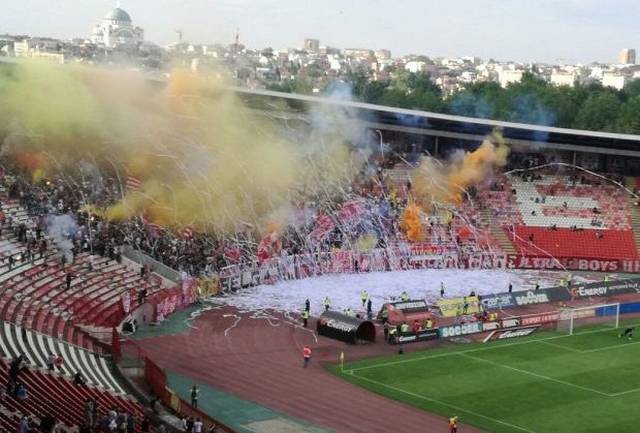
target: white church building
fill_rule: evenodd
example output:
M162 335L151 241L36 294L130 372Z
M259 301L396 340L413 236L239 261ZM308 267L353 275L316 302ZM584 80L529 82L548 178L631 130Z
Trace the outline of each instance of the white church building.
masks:
M128 13L120 8L115 8L104 17L101 23L95 26L91 39L93 43L104 46L108 48L132 48L137 47L143 42L144 36L144 32L142 28L133 26L131 19Z

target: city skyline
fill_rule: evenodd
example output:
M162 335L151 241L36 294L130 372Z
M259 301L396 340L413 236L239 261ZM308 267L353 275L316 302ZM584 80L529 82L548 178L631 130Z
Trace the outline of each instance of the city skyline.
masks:
M434 57L476 56L507 61L565 63L615 62L622 47L636 48L633 17L640 13L640 4L627 0L613 0L604 10L597 0L537 0L534 5L519 0L507 3L496 0L460 0L453 4L430 6L416 0L403 0L404 8L377 0L370 0L364 8L361 2L344 3L337 0L321 2L282 0L223 0L213 4L205 0L158 0L153 3L147 0L125 0L118 3L130 13L135 24L144 28L148 40L164 45L177 40L176 30L183 30L186 40L196 43L231 43L238 28L242 43L253 48L267 47L280 48L300 47L305 38L318 38L321 44L342 48L353 47L391 50L394 56L421 54ZM25 34L63 38L89 37L93 26L111 9L117 5L114 1L86 0L81 3L70 0L59 0L54 3L41 0L25 0L7 4L0 20L0 33Z

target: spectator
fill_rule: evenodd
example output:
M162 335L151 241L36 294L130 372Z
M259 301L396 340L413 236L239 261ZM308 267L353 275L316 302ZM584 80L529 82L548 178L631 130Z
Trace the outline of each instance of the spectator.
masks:
M86 400L84 408L85 420L85 425L89 426L90 427L94 425L94 421L93 416L94 413L93 402L92 400Z
M15 389L14 394L16 398L20 400L24 400L27 399L28 395L27 390L22 383L18 382L15 387Z
M42 433L52 433L56 425L56 419L49 414L40 417L40 429Z
M64 362L62 356L59 354L58 354L55 361L55 365L58 370L58 371L62 372L63 362Z
M81 372L79 371L77 371L74 376L73 381L74 384L80 386L84 386L86 381L85 380Z
M117 429L118 433L127 433L128 424L128 420L127 413L123 411L120 411L117 416L116 420L117 424Z
M203 433L202 431L203 427L203 423L201 419L199 418L198 418L194 421L193 428L193 433Z
M198 407L198 398L199 390L195 383L194 385L193 383L190 394L191 394L191 405L195 408L197 409Z
M46 364L47 369L50 371L54 371L54 369L56 358L52 353L49 353L45 362Z
M135 431L136 422L136 418L134 414L129 414L127 418L127 423L126 432L129 433L134 433Z
M22 416L18 424L17 431L17 433L30 433L31 431L31 427L28 419L26 416Z

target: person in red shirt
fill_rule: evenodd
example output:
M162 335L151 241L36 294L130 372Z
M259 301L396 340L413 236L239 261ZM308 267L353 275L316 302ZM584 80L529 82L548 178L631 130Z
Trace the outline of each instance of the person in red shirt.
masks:
M413 327L412 325L413 331L415 333L417 333L421 330L421 326L418 320L415 320L413 323Z
M308 367L311 357L311 350L309 346L307 345L305 345L303 349L303 360L304 362L303 367L306 368Z
M452 433L457 433L457 423L458 417L456 416L449 418L449 432Z
M62 356L58 354L58 355L55 360L55 364L56 368L60 371L62 371L63 361L63 360Z

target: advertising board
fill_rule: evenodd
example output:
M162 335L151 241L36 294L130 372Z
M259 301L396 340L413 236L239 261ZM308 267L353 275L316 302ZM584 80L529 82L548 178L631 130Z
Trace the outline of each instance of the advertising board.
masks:
M466 314L474 314L480 312L480 303L477 296L464 297L447 299L440 299L437 304L441 311L441 314L445 317L454 317ZM465 310L465 305L467 306Z
M483 344L489 341L501 340L522 337L529 336L539 328L539 324L535 326L521 327L516 328L504 329L493 331L483 340Z
M437 328L432 329L427 329L419 331L415 333L411 333L401 334L395 338L394 344L401 343L409 343L439 339L439 332Z
M440 338L449 338L459 336L472 334L482 332L483 328L481 322L474 322L470 323L441 327L439 331Z
M524 316L520 318L520 323L522 326L533 325L538 325L555 322L559 320L559 312L550 312L544 313L534 315Z
M501 294L483 295L481 298L481 303L484 309L500 309L514 307L517 305L515 299L511 293L499 293Z

